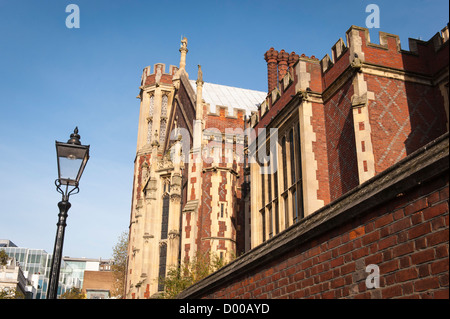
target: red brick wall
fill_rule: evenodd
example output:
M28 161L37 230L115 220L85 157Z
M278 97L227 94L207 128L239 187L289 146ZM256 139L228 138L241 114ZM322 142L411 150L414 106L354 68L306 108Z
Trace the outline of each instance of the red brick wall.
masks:
M374 178L371 182L387 188L389 193L376 193L382 200L373 200L370 194L357 207L373 207L361 213L354 207L354 215L345 219L335 219L328 230L324 229L315 236L306 232L299 236L306 236L305 241L298 237L285 249L288 230L262 245L240 258L249 260L246 267L223 269L226 273L220 278L220 271L214 275L219 279L209 278L181 294L180 297L210 298L391 298L449 298L449 221L448 134L445 144L441 143L436 153L425 153L428 158L423 166L416 158L410 157L378 179ZM372 264L379 266L380 288L366 288L366 279L370 271L366 273L366 267ZM366 184L349 196L364 196L371 184ZM351 213L348 207L341 211L341 217ZM333 203L329 209L343 205L340 200ZM281 252L276 257L271 257L270 249ZM326 208L312 215L329 214ZM418 182L414 187L411 177ZM309 227L307 220L302 227ZM258 262L250 262L258 257ZM446 155L437 155L444 151ZM353 200L348 199L349 206ZM399 175L404 177L399 181Z
M337 59L333 65L323 73L322 78L323 76L323 86L324 90L338 78L344 71L349 65L349 50L346 50L341 56L341 57Z
M327 142L327 138L325 110L323 104L316 103L312 103L312 111L311 124L316 135L316 140L312 142L312 147L317 163L317 167L316 174L319 185L317 198L324 201L324 203L330 203L330 192L329 169Z
M375 101L369 101L369 115L372 133L372 139L375 162L375 172L379 173L414 151L446 132L446 117L443 105L442 97L438 88L404 81L374 76L365 74L369 91L375 92Z
M113 291L114 287L115 279L113 272L109 271L92 271L84 270L84 277L82 291L83 294L86 294L86 290L106 290Z
M324 107L326 130L326 139L328 155L328 166L330 189L330 200L336 199L359 184L357 161L356 160L356 152L351 103L351 98L353 94L353 86L351 81L348 81L330 100L325 103Z
M195 222L197 227L196 242L198 251L202 253L206 253L217 248L222 249L225 247L225 240L219 240L219 247L211 247L211 241L206 239L218 236L225 231L225 225L218 224L219 234L213 234L211 229L212 223L212 218L211 216L213 205L220 207L218 203L212 203L212 197L214 193L219 195L219 201L225 202L229 186L231 189L233 201L228 202L228 213L233 225L232 233L232 237L236 242L237 248L242 252L244 245L244 232L237 233L236 228L244 230L244 214L240 187L244 180L243 163L243 158L241 163L234 162L232 168L237 172L238 177L229 172L223 171L203 171L201 174L201 182L198 184L201 188L201 196L198 211L198 219L193 221L191 213L187 213L187 224L184 228L187 238L192 235L192 226ZM228 109L221 107L217 107L218 114L209 113L209 109L204 107L203 117L205 122L205 129L211 128L218 129L222 134L226 134L226 128L235 129L239 128L244 129L244 114L242 110L238 110L235 114L228 114ZM207 142L208 148L217 147L222 149L222 155L221 162L217 163L212 163L213 157L206 158L203 158L202 166L203 170L214 166L223 167L230 167L227 162L230 158L225 158L225 148L233 148L239 154L243 154L243 145L227 145L220 139L216 139ZM218 188L212 188L211 177L216 174L222 177ZM231 185L227 185L227 174L231 174L232 178ZM190 199L194 199L194 190L189 187L190 191ZM196 179L192 178L189 185L196 183ZM191 170L198 169L194 163ZM190 248L187 244L184 251L188 251ZM207 155L202 154L203 157Z
M197 248L199 252L208 252L211 248L210 244L210 240L201 240L204 238L209 238L212 236L211 231L211 221L212 203L211 190L212 192L211 183L211 172L206 172L202 174L202 178L201 205L199 206L199 210L197 224L198 233L197 238Z

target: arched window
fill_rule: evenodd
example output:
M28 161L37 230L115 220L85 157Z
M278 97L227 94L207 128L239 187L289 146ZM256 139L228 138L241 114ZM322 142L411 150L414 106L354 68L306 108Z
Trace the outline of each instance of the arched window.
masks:
M170 196L166 193L163 197L162 217L161 232L161 239L167 239L168 233L168 226L169 214Z
M154 95L151 95L150 97L150 101L148 118L148 122L147 137L147 143L149 144L151 143L152 133L153 112L154 110Z
M170 188L170 181L168 177L163 180L163 187L164 193L162 203L162 208L161 231L161 236L159 262L159 279L165 278L167 258L167 243L166 241L168 237L169 210L170 202L170 194L169 196ZM164 288L164 283L160 280L158 284L158 291L162 291Z
M161 242L160 246L159 265L159 270L158 291L163 291L164 289L164 281L166 270L167 250L167 243L165 242Z
M166 132L167 118L167 111L168 101L168 97L167 95L163 95L162 99L161 114L161 119L159 140L159 144L162 146L163 146L165 139Z

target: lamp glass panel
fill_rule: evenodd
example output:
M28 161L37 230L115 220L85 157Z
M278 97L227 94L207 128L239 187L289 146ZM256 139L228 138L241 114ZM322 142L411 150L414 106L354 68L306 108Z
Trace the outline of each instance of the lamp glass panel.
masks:
M66 157L60 157L60 177L61 179L65 179L76 180L82 161L82 159L73 159Z
M57 149L59 165L59 178L63 184L70 183L68 184L73 185L72 181L77 181L81 177L82 169L80 173L80 171L86 163L87 159L86 155L88 150L84 147L80 147L66 144L58 143L57 145Z

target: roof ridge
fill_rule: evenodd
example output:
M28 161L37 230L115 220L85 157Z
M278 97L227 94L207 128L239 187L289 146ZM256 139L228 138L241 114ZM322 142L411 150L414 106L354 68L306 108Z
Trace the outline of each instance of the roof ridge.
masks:
M267 92L258 90L251 89L238 87L234 86L221 84L209 82L204 81L204 85L206 84L210 85L214 85L219 86L233 88L241 90L244 90L258 92L262 93L267 94ZM190 82L194 84L196 83L196 80L189 79Z
M250 115L252 111L257 111L259 104L266 98L267 94L266 92L254 90L235 87L226 85L204 82L202 92L203 98L210 106L209 112L216 113L218 106L227 107L229 115L233 115L236 108L244 111L246 115ZM189 80L192 88L196 91L196 81L192 80Z

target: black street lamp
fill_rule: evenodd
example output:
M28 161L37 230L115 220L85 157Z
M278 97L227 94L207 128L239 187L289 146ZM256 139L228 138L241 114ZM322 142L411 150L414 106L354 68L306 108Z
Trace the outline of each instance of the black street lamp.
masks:
M67 213L71 206L69 199L70 194L77 194L79 191L78 185L82 174L89 158L89 145L85 146L80 144L80 134L79 136L77 126L66 143L55 141L57 154L58 172L58 179L54 180L58 192L62 194L62 199L58 204L59 210L56 237L47 293L47 299L56 299L58 287L64 235L66 225Z

